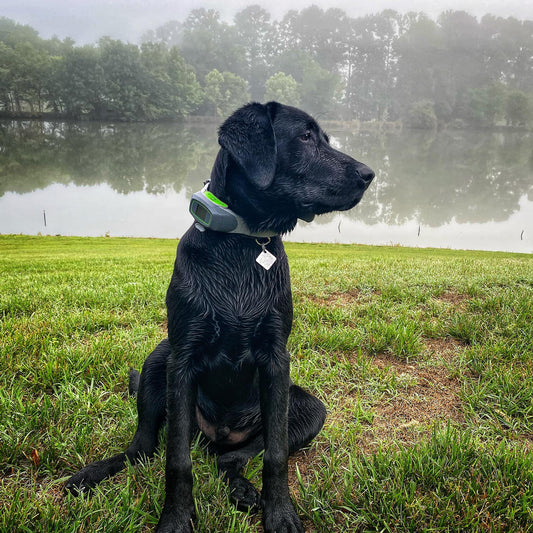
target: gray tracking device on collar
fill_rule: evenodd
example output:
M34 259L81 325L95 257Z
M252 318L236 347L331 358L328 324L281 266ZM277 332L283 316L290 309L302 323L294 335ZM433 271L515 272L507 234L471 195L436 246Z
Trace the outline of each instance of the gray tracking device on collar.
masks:
M201 231L205 231L205 228L215 231L227 233L236 233L254 237L272 237L278 234L271 232L252 232L248 227L244 219L232 211L227 204L220 200L207 189L209 181L201 191L195 192L192 197L190 203L189 210L191 214L196 221L196 228Z

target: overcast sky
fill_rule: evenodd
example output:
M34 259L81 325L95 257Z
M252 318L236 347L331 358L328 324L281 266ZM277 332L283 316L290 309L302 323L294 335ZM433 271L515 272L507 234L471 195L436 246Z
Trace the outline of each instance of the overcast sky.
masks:
M61 38L70 37L80 44L96 42L100 37L105 35L125 41L138 42L142 34L149 29L153 29L170 20L183 20L192 9L202 7L217 9L225 20L231 21L234 14L248 5L255 4L263 5L271 14L274 19L280 19L288 9L301 9L312 4L325 8L338 6L351 16L355 17L377 12L391 8L400 12L415 11L424 11L434 18L446 9L463 10L479 17L487 13L505 17L512 16L522 19L533 20L533 0L336 0L294 0L287 2L260 0L227 0L223 2L212 0L13 0L0 0L0 15L31 26L38 30L42 38L48 38L56 35Z

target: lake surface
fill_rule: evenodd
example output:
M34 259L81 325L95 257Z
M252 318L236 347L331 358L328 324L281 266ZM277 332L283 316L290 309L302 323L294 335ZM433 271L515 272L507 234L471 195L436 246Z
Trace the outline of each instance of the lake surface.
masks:
M122 124L22 122L0 121L0 233L100 236L105 235L177 238L185 232L192 220L188 212L189 198L208 177L217 151L216 125L172 124ZM367 164L376 171L376 177L359 206L346 213L322 215L309 224L302 222L286 239L291 241L378 244L533 252L533 134L526 132L482 132L465 130L435 132L406 130L393 133L362 133L329 129L329 133L335 146Z

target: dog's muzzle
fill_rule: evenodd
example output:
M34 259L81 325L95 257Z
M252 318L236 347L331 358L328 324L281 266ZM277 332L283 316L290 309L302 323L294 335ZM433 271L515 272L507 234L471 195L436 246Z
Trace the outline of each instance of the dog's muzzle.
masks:
M359 163L356 169L357 174L364 184L364 190L366 190L374 178L375 174L373 170L367 166L361 163Z

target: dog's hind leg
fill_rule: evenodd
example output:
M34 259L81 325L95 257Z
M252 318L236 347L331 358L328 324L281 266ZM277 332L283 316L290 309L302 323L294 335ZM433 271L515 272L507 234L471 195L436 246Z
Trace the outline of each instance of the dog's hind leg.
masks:
M293 453L309 444L322 428L326 417L326 409L324 405L320 400L296 385L292 384L289 390L288 442L289 454Z
M230 499L239 510L251 511L258 510L260 503L260 495L253 485L242 475L242 471L250 459L260 453L264 448L264 443L262 435L258 435L251 441L241 448L220 454L217 459L217 467L228 483L230 490ZM289 391L288 441L289 447L289 453L293 453L310 443L323 426L326 415L326 409L322 402L296 385L291 385Z
M159 431L165 421L166 409L166 371L167 361L170 351L168 340L164 339L148 357L144 363L138 384L137 406L138 416L138 423L136 432L130 445L125 451L109 458L91 463L70 478L64 487L74 494L81 492L88 492L104 479L112 476L124 469L127 462L135 463L144 458L151 459L157 448ZM130 372L130 392L135 392L136 386L136 373Z
M242 471L250 459L260 453L264 448L263 436L258 435L244 446L240 448L220 454L217 458L217 465L219 472L223 474L225 480L228 484L230 492L230 499L237 508L242 511L258 511L260 504L260 497L259 493L252 483L242 476Z

